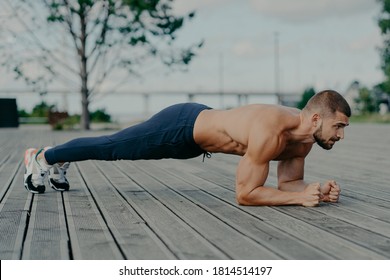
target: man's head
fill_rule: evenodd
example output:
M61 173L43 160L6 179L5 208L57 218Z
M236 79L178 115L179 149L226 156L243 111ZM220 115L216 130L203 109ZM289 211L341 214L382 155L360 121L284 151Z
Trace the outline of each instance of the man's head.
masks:
M331 90L326 90L318 93L310 99L303 110L302 110L310 119L313 130L313 137L317 143L319 145L323 148L328 150L332 148L335 142L344 138L344 128L349 124L348 120L351 115L351 111L350 107L346 101L338 92Z

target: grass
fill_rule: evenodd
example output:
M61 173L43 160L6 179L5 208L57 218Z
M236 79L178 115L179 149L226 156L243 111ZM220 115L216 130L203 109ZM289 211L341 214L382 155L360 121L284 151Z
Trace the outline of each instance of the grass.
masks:
M375 113L374 114L370 114L354 115L351 116L350 121L356 123L379 123L390 124L390 114L382 115Z

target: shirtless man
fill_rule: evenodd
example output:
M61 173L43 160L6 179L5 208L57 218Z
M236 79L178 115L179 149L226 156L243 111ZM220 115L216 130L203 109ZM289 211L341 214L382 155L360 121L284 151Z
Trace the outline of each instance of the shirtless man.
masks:
M321 202L338 202L341 187L332 179L322 184L316 182L310 184L304 181L304 162L314 143L329 151L337 141L344 138L344 128L349 125L348 120L351 114L349 105L339 93L328 89L313 96L302 111L293 108L275 105L250 105L228 110L214 110L204 105L192 103L174 105L163 110L144 123L127 128L112 135L96 137L78 138L53 148L49 147L39 150L32 148L25 150L25 188L34 193L43 193L45 189L45 181L48 174L50 186L56 190L65 191L69 189L69 184L65 176L70 162L92 159L103 160L125 160L174 158L181 159L190 158L209 153L218 153L235 154L242 157L238 165L236 177L236 199L240 205L293 205L316 206ZM272 159L278 161L278 189L264 186L269 170L269 164Z

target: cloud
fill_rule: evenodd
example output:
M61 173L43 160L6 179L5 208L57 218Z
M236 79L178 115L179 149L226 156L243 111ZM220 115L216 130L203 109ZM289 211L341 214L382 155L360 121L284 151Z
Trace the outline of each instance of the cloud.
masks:
M351 15L367 13L367 12L374 11L379 6L377 2L373 0L321 0L317 1L309 0L296 0L292 1L288 0L250 0L250 5L255 9L265 16L279 19L285 21L298 23L312 21L321 20L334 17L346 17Z

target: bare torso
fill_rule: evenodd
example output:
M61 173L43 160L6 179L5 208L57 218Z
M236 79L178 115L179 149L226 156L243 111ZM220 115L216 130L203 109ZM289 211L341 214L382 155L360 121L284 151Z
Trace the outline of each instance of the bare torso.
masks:
M246 205L292 205L317 206L321 200L337 202L340 189L334 181L329 181L322 186L319 182L308 184L304 179L304 169L305 159L315 142L320 143L325 149L330 149L336 141L343 138L344 132L344 127L348 125L348 117L337 111L333 116L323 119L318 111L302 110L274 105L258 105L245 106L229 110L205 110L201 112L196 120L194 128L194 140L202 149L209 152L241 155L236 172L236 198L239 204ZM266 185L271 160L277 160L277 189Z
M277 138L278 143L277 150L272 152L272 160L280 160L303 156L304 158L311 148L312 143L303 143L296 141L292 135L294 131L300 124L300 110L283 106L258 104L245 106L229 110L205 110L200 113L195 123L194 134L195 141L200 147L206 151L214 153L218 152L239 155L243 156L247 151L249 145L256 145L256 141L248 141L255 138L250 136L252 132L259 135L255 137L268 137Z

